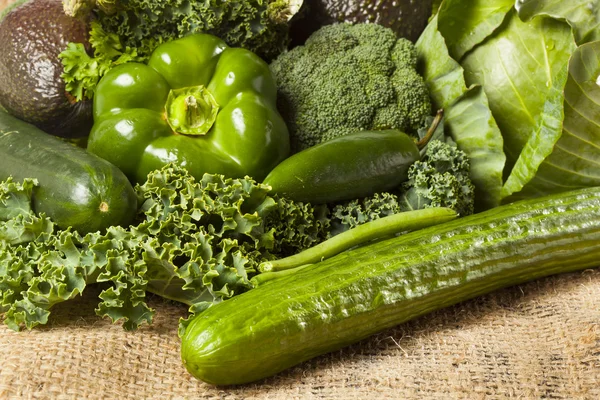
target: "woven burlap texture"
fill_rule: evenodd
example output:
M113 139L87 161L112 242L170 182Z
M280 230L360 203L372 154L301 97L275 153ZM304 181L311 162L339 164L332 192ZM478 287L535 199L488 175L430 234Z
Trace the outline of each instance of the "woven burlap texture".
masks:
M125 332L121 327L95 316L93 310L97 302L98 289L89 289L81 298L55 307L48 325L26 332L14 332L3 326L0 330L0 398L15 399L366 399L541 399L600 399L600 270L589 270L544 279L492 293L428 315L379 334L340 351L319 357L261 382L239 387L216 387L197 381L186 372L179 358L178 319L186 314L186 308L155 297L148 300L156 312L155 322L134 332Z
M99 290L88 289L81 298L56 307L47 326L37 328L30 332L13 332L4 326L0 326L0 399L353 399L600 399L600 271L592 270L549 278L490 294L426 316L382 333L341 351L319 357L259 383L233 388L217 388L195 380L184 369L179 359L178 319L186 314L186 307L165 302L159 298L149 299L156 311L155 322L134 332L126 332L119 326L93 316ZM12 1L0 0L0 10Z

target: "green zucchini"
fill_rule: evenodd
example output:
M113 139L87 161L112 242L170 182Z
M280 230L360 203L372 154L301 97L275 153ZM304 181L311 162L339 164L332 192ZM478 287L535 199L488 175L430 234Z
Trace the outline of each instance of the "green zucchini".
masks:
M419 150L414 140L403 132L396 130L382 130L380 131L363 131L340 137L324 142L294 154L276 166L262 182L272 187L272 192L296 201L308 202L319 204L354 199L393 189L408 179L408 168L420 158Z
M137 210L137 197L131 184L120 170L108 162L74 145L54 136L47 134L36 127L20 120L4 112L0 112L0 181L12 176L16 182L28 178L35 178L38 183L33 192L33 208L36 213L45 213L59 227L63 229L70 227L82 234L105 229L113 225L126 225L131 222Z
M480 213L348 251L216 305L193 318L182 336L181 353L183 364L192 375L204 381L218 385L247 383L270 376L303 361L361 340L380 331L427 313L497 289L553 274L573 271L598 266L600 258L600 188L590 188L506 205Z

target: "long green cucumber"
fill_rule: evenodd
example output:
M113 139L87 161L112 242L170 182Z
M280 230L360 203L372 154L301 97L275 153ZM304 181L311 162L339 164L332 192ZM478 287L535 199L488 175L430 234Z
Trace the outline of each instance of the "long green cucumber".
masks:
M183 363L191 374L201 380L217 385L240 384L265 378L310 358L344 347L385 329L430 312L494 290L550 275L594 267L600 265L600 188L590 188L511 204L345 252L273 282L213 306L193 319L182 336L181 353Z
M72 144L68 143L10 115L0 111L0 181L12 176L17 182L27 178L34 178L39 182L33 191L33 208L36 213L43 213L50 217L56 225L63 229L70 227L83 234L104 229L112 225L126 225L131 222L137 210L137 197L131 184L122 172L112 164Z

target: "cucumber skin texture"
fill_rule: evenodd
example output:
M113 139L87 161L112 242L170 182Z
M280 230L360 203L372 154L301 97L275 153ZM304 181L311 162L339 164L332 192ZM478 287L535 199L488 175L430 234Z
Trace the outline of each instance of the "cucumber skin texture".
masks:
M117 167L79 147L44 132L32 125L0 111L0 180L4 180L11 176L18 182L26 178L36 178L39 185L33 189L33 208L36 213L45 213L61 230L70 227L82 234L103 230L110 226L117 225L127 226L137 213L137 197L131 184L126 177Z
M420 153L413 139L401 131L395 130L382 130L380 131L363 131L340 137L321 143L290 156L279 164L268 174L263 183L271 186L272 192L293 200L318 204L348 200L364 197L374 193L390 190L407 180L409 166L420 158Z
M347 346L383 330L444 307L505 287L554 274L574 271L598 266L600 257L600 188L591 188L511 204L346 252L268 285L263 286L213 306L194 318L182 336L181 355L185 367L195 378L217 385L243 384L268 377L308 359Z

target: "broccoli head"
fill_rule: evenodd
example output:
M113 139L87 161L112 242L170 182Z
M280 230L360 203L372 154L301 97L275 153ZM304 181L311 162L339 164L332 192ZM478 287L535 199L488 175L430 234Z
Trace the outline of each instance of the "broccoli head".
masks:
M398 129L416 136L417 131L425 126L432 108L427 87L416 69L417 59L415 45L406 39L397 37L391 29L375 24L360 23L355 25L344 23L325 26L311 35L304 45L296 47L282 54L270 64L278 85L278 106L289 127L293 150L299 151L327 140L361 130L380 129Z

